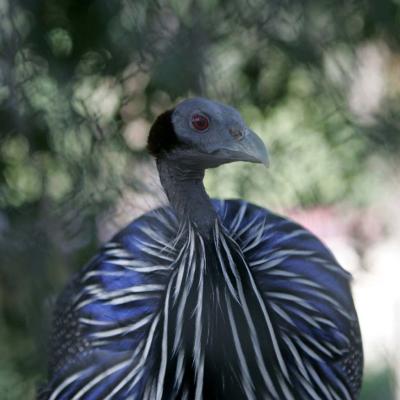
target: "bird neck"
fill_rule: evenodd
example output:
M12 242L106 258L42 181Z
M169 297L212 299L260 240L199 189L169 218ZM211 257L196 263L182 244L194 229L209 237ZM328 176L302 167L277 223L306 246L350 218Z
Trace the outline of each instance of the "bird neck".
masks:
M205 172L203 168L200 168L194 165L182 165L173 160L166 158L161 158L157 160L157 166L159 173L161 183L166 193L168 199L172 207L175 211L180 222L185 222L189 220L201 233L209 235L212 231L217 215L213 207L210 199L206 192L203 182Z

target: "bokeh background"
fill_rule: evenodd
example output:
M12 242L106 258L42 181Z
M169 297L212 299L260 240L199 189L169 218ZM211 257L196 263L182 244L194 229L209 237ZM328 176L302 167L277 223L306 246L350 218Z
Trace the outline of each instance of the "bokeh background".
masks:
M240 197L292 217L318 234L334 251L340 261L354 276L353 290L363 333L366 358L365 381L361 399L400 399L400 289L400 0L118 0L0 0L0 398L4 400L34 399L37 383L46 377L47 336L53 301L72 273L83 266L100 245L134 217L165 201L153 165L145 150L147 132L156 115L186 96L202 95L236 106L254 131L261 135L271 153L271 169L237 163L207 172L206 185L212 197Z

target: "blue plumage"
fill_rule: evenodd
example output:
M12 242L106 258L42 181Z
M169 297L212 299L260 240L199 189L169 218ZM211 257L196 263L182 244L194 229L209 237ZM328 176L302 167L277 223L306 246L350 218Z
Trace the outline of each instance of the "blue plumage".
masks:
M173 211L167 207L150 212L134 221L107 243L93 260L75 277L58 302L54 323L49 382L42 394L43 399L223 399L355 399L360 388L362 369L362 353L359 329L350 289L350 275L341 268L330 251L312 234L297 224L264 209L240 200L211 201L219 217L210 238L199 235L190 222L179 223Z

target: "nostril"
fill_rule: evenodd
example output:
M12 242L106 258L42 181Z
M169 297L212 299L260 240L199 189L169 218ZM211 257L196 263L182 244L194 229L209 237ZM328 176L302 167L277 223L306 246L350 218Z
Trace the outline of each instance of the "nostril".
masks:
M230 134L234 139L238 140L242 139L244 135L244 131L240 129L236 128L229 128L229 132Z

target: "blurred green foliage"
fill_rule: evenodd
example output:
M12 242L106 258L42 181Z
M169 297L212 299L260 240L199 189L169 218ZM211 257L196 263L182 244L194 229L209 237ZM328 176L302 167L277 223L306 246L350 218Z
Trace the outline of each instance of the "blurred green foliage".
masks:
M208 96L235 105L254 130L262 136L270 149L272 165L270 171L244 165L228 165L208 173L206 182L211 194L218 197L241 197L277 209L288 207L335 203L368 204L385 176L387 163L398 158L400 143L398 112L400 106L400 3L395 0L300 0L248 0L121 1L107 0L0 0L0 395L2 399L32 399L36 383L45 376L46 338L49 315L54 298L73 271L86 262L96 249L104 215L112 210L128 187L142 193L146 189L140 177L142 166L150 162L144 151L146 129L157 114L183 97L194 95ZM386 379L373 379L364 393L363 398L391 399ZM365 89L365 76L375 82L376 91Z
M397 397L394 389L395 387L393 374L391 370L383 368L383 369L372 371L367 375L362 389L361 398L362 400L387 399L391 399L395 400Z

